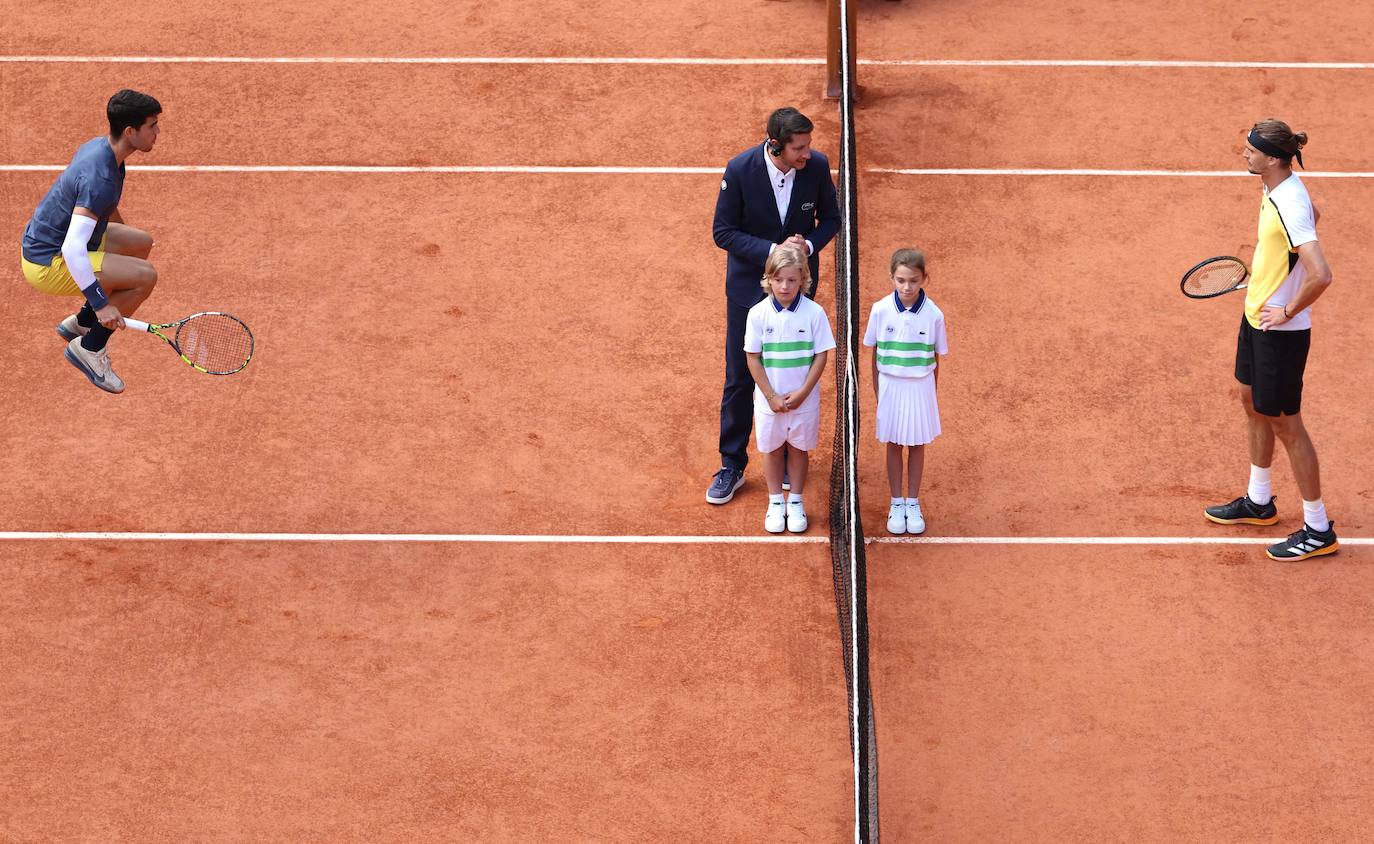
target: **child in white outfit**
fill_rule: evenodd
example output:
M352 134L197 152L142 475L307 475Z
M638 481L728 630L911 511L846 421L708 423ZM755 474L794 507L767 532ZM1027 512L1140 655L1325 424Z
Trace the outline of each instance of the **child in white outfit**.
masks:
M891 258L890 269L894 292L873 304L863 344L875 348L872 367L877 404L877 439L887 444L886 461L891 499L887 529L892 534L919 534L925 531L925 520L920 508L919 493L924 465L924 447L941 433L937 396L939 357L948 353L944 315L923 290L929 278L925 268L925 255L917 249L898 249ZM903 463L907 464L906 498L902 497Z
M748 311L744 349L755 383L754 408L756 443L763 455L764 473L770 493L764 528L771 533L806 531L808 523L803 501L809 454L818 441L820 395L815 389L835 343L824 309L802 294L811 280L805 252L794 246L778 245L768 257L761 285L770 295ZM785 468L790 478L790 498L784 506L783 476Z

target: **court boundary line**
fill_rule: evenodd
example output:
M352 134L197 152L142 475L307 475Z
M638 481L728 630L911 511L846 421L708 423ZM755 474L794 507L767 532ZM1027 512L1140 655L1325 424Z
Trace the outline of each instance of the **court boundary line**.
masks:
M144 165L127 165L128 171L165 173L278 174L282 173L397 174L543 175L566 174L597 175L721 175L724 166L688 167L570 165L301 165ZM1120 177L1186 178L1254 178L1252 174L1239 170L1178 170L1066 168L864 168L863 173L911 176ZM1328 178L1363 179L1374 178L1374 171L1301 171L1302 178ZM68 164L0 164L0 172L63 172Z
M355 533L66 531L0 531L0 541L211 542L284 542L301 543L324 542L379 543L502 544L827 544L828 536L721 535L577 535L529 534ZM1095 546L1128 545L1164 546L1173 545L1250 545L1273 544L1274 537L1154 536L866 536L863 544L960 545L1078 545ZM1374 537L1352 537L1339 539L1345 545L1374 545Z
M824 58L792 57L762 58L738 57L651 57L541 56L449 56L423 57L371 56L93 56L68 55L56 56L15 55L0 57L0 63L148 64L312 64L337 65L596 65L731 66L813 66L825 64Z
M1151 177L1216 178L1233 177L1254 179L1254 175L1242 170L1169 170L1145 169L1055 168L868 168L865 173L924 176L1067 176L1090 177ZM1299 170L1301 178L1374 178L1374 171L1313 171Z
M373 56L188 56L0 55L0 64L74 63L78 64L285 64L362 65L595 65L726 66L817 66L825 64L825 58L793 57L759 58L747 57L525 56L445 56L423 57ZM1014 59L857 59L859 66L922 67L1064 68L1185 69L1374 70L1374 63L1337 61L1313 62L1244 60Z

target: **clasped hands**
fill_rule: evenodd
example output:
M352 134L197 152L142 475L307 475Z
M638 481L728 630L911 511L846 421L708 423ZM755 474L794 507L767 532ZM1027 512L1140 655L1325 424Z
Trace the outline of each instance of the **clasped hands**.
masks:
M782 413L799 407L807 396L800 390L788 393L775 393L768 397L768 402L771 410L775 413Z

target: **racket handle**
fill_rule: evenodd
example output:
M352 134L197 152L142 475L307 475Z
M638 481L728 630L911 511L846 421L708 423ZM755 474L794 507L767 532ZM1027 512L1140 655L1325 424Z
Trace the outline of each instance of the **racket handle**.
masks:
M132 329L143 332L147 332L150 326L145 322L129 317L124 317L124 321L126 328Z

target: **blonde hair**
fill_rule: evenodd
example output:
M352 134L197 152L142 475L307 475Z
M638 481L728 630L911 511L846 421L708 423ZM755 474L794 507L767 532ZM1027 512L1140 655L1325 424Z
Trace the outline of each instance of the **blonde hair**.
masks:
M913 248L902 248L895 251L890 261L890 275L895 275L896 269L900 266L918 270L924 275L926 271L926 259L923 251Z
M761 286L767 293L773 293L770 283L782 269L795 266L801 269L802 284L800 293L805 294L810 287L811 277L807 259L802 249L794 246L779 246L772 251L767 260L765 266L765 273L761 280Z

